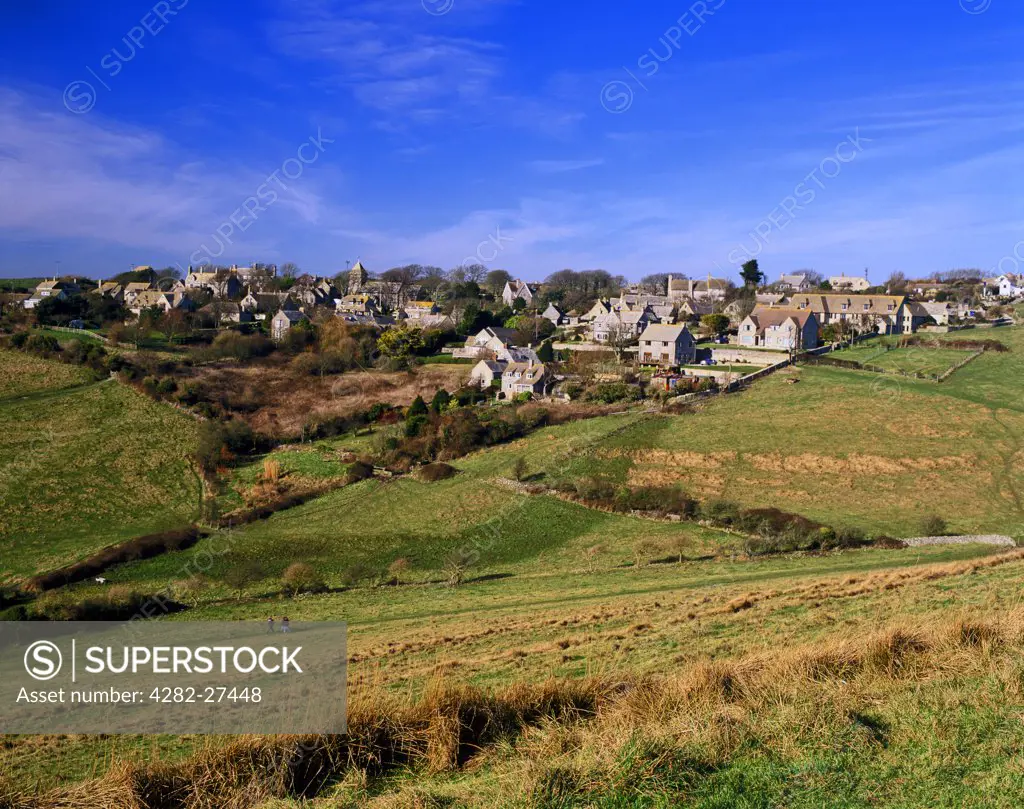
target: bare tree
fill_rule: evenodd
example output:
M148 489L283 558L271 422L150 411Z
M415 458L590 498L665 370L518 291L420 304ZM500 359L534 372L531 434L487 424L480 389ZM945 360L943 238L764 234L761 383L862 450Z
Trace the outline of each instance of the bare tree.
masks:
M636 333L634 328L625 324L619 323L613 325L609 328L606 343L615 352L617 360L621 363L625 352L625 349L637 341Z
M886 282L886 286L888 294L902 294L906 292L907 284L907 280L905 274L899 271L894 271L889 277Z
M417 263L389 269L381 274L381 280L387 283L388 287L387 295L389 307L393 309L398 309L406 302L412 287L424 276L424 268Z

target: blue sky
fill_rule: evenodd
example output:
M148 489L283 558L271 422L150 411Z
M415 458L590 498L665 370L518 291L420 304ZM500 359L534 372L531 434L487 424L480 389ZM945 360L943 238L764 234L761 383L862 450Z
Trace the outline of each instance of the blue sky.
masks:
M896 269L914 275L961 267L1014 269L1024 232L1024 69L1018 41L1024 30L1024 5L1017 0L861 0L857 2L730 0L569 3L531 0L177 0L88 4L41 1L0 12L0 276L72 272L105 277L135 264L295 262L306 271L332 275L358 256L372 272L411 261L448 267L474 260L534 280L563 268L602 268L634 278L653 272L733 274L739 262L755 255L771 277L800 268L883 278Z

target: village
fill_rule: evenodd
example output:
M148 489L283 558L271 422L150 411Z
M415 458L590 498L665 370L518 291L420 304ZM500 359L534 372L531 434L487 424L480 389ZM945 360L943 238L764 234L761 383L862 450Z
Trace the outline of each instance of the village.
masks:
M823 277L812 270L787 274L770 283L755 260L743 265L741 284L709 275L694 279L678 274L651 275L634 284L600 271L561 271L539 284L476 265L448 271L412 264L372 276L360 261L332 277L296 273L296 267L261 264L193 269L184 274L142 266L99 283L75 276L45 279L30 289L0 292L0 307L8 326L80 329L117 342L163 339L163 347L210 342L220 333L261 334L280 345L294 329L310 329L333 320L371 333L396 347L387 358L378 350L372 358L471 365L468 383L497 399L570 398L581 388L567 361L586 360L599 381L609 382L641 374L651 390L669 394L713 390L787 364L799 356L826 352L873 336L944 332L979 324L1007 322L1012 303L1024 294L1024 277L1008 274L988 278L969 270L940 273L927 280L908 280L896 272L884 284L873 285L865 275Z

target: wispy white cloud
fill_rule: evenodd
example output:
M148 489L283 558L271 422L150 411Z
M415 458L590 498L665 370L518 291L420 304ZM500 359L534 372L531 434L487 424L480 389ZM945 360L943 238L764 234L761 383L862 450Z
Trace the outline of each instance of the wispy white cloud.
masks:
M77 117L35 96L0 87L0 173L6 193L0 196L0 228L14 238L73 238L146 249L160 249L187 256L240 206L290 153L265 166L212 164L201 155L190 155L158 133L108 120L95 113ZM236 231L234 239L252 250L273 250L278 234L275 221L316 223L328 205L308 177L289 184L287 189L278 187L279 200L243 234Z
M528 95L505 86L506 65L504 48L499 42L477 33L510 0L459 0L458 9L440 19L427 14L419 3L387 0L352 2L325 0L302 0L281 9L281 16L267 26L268 37L275 48L287 57L321 64L320 82L326 87L343 88L374 116L377 128L399 135L413 127L453 124L526 126L537 132L558 135L578 124L585 114L568 103L555 82L547 82Z

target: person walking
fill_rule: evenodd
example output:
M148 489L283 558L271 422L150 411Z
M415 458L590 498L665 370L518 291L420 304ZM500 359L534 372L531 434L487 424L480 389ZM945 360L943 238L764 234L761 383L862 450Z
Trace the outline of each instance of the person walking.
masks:
M290 631L290 627L289 620L287 616L283 616L281 621L282 625L282 633L287 633Z
M274 619L272 616L267 618L267 634L274 634Z

